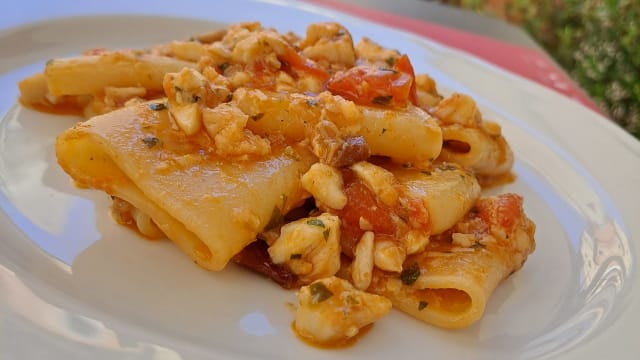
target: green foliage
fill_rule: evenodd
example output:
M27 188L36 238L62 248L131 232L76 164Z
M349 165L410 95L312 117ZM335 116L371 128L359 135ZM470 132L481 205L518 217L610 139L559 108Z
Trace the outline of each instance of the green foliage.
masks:
M613 119L640 140L640 0L502 0L450 0L445 1L486 13L503 17L522 25L566 70L590 95L605 112Z

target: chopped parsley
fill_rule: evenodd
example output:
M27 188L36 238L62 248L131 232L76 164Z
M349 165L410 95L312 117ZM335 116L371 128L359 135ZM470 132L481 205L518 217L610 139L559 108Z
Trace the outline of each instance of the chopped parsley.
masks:
M152 148L160 143L160 139L154 136L147 136L141 140L146 144L148 148Z
M360 304L360 302L357 298L350 294L346 296L345 300L348 305L355 306Z
M400 278L403 284L408 285L414 284L416 280L417 280L421 273L419 266L417 263L413 263L401 271Z
M306 222L309 225L316 226L320 227L325 228L325 225L323 221L319 219L315 218L313 219L311 219Z
M383 96L377 96L372 99L372 103L378 105L388 105L390 104L393 97L392 95L385 95Z
M152 110L157 111L165 110L168 107L163 103L152 103L147 106Z
M428 306L428 302L424 301L420 301L418 306L418 310L421 311Z
M327 240L330 234L330 229L328 228L323 231L323 236L325 240Z
M309 286L311 295L311 304L317 304L326 300L333 296L333 293L326 287L324 283L319 281L313 283Z
M392 56L391 56L387 58L386 57L385 62L390 66L394 66L396 61L396 58Z
M223 63L219 65L218 64L218 68L222 74L223 73L224 73L227 68L228 68L230 64L226 62Z
M383 134L388 130L386 128L382 128L381 134Z
M301 259L302 255L302 254L297 253L295 254L291 254L290 259L292 260L297 259Z
M470 246L474 249L482 249L487 247L483 244L477 241L472 245Z
M199 101L200 100L200 96L196 95L197 94L193 94L191 100L192 103L195 103Z
M264 230L270 230L279 226L284 222L284 217L279 207L275 206L274 205L269 221L265 227Z

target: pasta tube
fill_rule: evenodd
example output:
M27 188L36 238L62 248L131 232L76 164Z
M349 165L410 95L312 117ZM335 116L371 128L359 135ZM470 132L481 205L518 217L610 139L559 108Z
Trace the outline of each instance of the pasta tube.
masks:
M435 120L428 114L418 107L410 106L402 109L360 106L341 98L324 93L316 97L272 93L255 90L238 89L234 94L234 101L241 110L254 120L247 123L247 128L260 135L278 133L294 141L302 140L320 120L325 119L335 123L346 135L359 135L364 138L372 154L386 156L399 163L409 163L422 165L431 161L438 156L442 147L442 132Z
M105 87L143 87L152 91L161 91L164 75L170 72L177 72L186 67L195 67L194 63L183 61L168 57L152 55L137 55L125 52L109 52L98 55L84 56L62 59L56 59L49 62L45 68L45 73L49 91L53 96L70 95L97 94L103 92Z
M411 198L422 199L430 215L431 229L431 234L439 234L449 229L459 221L468 212L479 197L481 189L476 178L460 167L452 164L443 164L430 171L418 171L413 169L395 168L391 170L404 189L405 194Z
M408 106L404 109L386 109L371 107L361 107L364 117L363 126L361 133L367 142L374 155L382 155L387 156L399 163L409 163L420 165L428 163L438 157L442 146L442 132L434 119L421 109L413 106Z
M513 194L505 194L495 197L481 198L475 205L476 209L465 216L451 231L439 237L433 237L425 251L409 257L405 261L402 273L399 275L374 269L373 279L369 291L389 298L395 307L422 321L444 328L462 328L470 325L481 317L491 294L500 282L521 267L535 247L534 235L535 225L527 218L522 209L522 198Z
M513 154L509 146L502 135L492 136L476 128L469 128L458 125L451 125L442 128L444 143L440 157L441 160L458 163L473 171L477 174L482 176L503 174L509 171L513 164Z
M198 152L206 138L186 139L183 133L172 128L167 110L153 111L145 103L93 118L66 131L57 138L56 153L60 165L77 182L85 186L103 190L113 196L123 199L150 217L160 230L199 265L212 270L221 270L231 258L256 238L258 233L268 227L278 225L285 213L302 202L307 196L300 183L300 175L308 169L315 158L302 147L274 148L272 154L248 161L240 162Z

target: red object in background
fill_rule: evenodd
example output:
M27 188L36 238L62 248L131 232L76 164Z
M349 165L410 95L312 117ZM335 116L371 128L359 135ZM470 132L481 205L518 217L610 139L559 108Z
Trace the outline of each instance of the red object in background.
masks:
M491 38L469 33L424 21L390 13L383 11L345 3L335 0L305 0L305 1L344 12L399 29L411 32L450 47L465 51L488 62L550 88L564 95L577 101L599 113L604 114L581 88L574 83L549 57L546 53L527 48L495 40Z

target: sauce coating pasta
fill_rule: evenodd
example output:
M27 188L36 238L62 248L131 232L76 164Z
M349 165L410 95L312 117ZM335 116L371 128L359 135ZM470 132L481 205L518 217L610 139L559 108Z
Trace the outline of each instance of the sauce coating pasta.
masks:
M107 192L113 199L112 214L118 223L134 227L149 238L168 238L201 267L220 272L230 261L262 274L286 288L298 288L298 303L293 327L298 335L313 343L328 345L346 343L395 307L418 319L440 327L462 328L480 319L489 297L500 281L521 267L535 247L535 226L523 212L522 198L515 194L481 197L481 185L509 176L514 158L498 124L484 118L472 98L462 94L441 95L429 74L415 74L410 57L365 38L355 43L349 31L338 23L311 23L304 37L263 27L259 22L246 22L184 41L174 41L139 50L91 50L78 57L48 61L44 71L19 83L22 104L46 111L77 111L89 119L58 135L56 146L58 162L77 184Z

